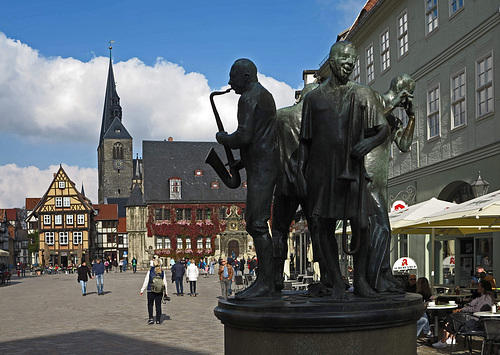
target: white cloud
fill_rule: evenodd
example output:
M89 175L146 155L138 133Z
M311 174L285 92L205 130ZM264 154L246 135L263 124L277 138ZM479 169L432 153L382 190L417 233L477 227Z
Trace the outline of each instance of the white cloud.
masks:
M3 134L14 134L31 143L37 143L42 155L44 147L54 142L67 144L69 150L74 142L97 144L100 130L109 59L105 57L95 57L86 63L72 58L51 57L47 58L42 56L35 50L17 40L9 39L0 31L0 123ZM142 140L161 140L172 136L176 140L213 140L217 129L209 100L210 88L205 76L199 73L186 73L182 67L159 58L153 66L148 66L135 57L124 62L114 63L114 72L123 111L123 123L134 139L136 148L141 146ZM52 175L58 169L51 166L47 171L32 167L20 168L14 164L0 166L0 207L24 205L24 198L40 196L46 191ZM278 108L294 104L294 89L282 82L260 75L261 83L273 94ZM83 180L87 193L93 202L97 201L97 175L95 170L82 167L68 167L70 177L80 187ZM237 95L232 93L216 99L217 107L229 133L236 128Z
M55 173L59 170L59 166L53 165L44 170L38 168L33 166L27 167L19 167L15 164L8 164L0 167L0 198L1 208L12 208L25 206L25 197L41 198L46 192L49 187ZM90 199L93 203L97 203L97 170L90 168L84 168L76 166L69 166L62 164L63 168L71 180L75 183L75 187L80 191L83 183L86 197Z
M109 59L105 57L96 57L87 63L71 58L46 58L25 44L8 38L0 32L0 97L0 121L4 132L14 133L34 141L83 142L97 142L99 134ZM199 73L186 73L182 67L159 58L154 66L148 66L135 57L127 61L114 64L115 79L123 110L124 125L137 142L147 139L162 139L172 136L177 140L212 140L215 134L213 117L208 98L211 90L205 76ZM287 84L262 76L263 83L274 95L279 107L294 104L294 90ZM228 121L236 122L236 95L233 99L222 104L221 110L229 114Z

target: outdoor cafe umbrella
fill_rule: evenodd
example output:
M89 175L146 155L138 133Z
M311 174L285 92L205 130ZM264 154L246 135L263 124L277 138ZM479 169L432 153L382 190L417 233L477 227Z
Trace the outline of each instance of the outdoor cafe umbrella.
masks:
M411 227L412 229L421 230L435 229L436 233L440 235L439 230L447 230L454 229L459 230L461 234L466 234L479 233L491 231L500 231L500 190L468 201L463 203L454 205L446 209L429 215L414 223Z
M4 250L0 249L0 257L8 257L10 255L9 252Z

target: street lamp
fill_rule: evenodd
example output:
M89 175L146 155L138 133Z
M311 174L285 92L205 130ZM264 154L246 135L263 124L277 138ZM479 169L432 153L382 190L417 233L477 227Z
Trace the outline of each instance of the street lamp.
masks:
M489 183L481 177L481 173L480 170L477 179L471 184L475 197L478 197L486 195L488 191L489 187Z

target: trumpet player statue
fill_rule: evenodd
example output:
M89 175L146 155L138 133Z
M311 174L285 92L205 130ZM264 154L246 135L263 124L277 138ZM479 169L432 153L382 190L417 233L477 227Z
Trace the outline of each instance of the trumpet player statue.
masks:
M364 155L389 138L390 128L384 116L382 107L374 91L367 86L350 81L349 77L354 69L355 60L357 56L355 46L349 42L336 42L330 50L329 63L332 74L319 88L310 92L304 99L300 137L298 169L297 177L301 195L306 196L311 234L315 234L312 240L320 240L321 250L326 263L328 281L333 286L332 299L346 298L345 288L340 271L337 242L335 238L335 229L337 220L343 220L344 225L350 220L353 237L354 250L347 250L347 242L343 243L345 251L354 255L354 294L363 297L377 297L377 293L370 287L366 279L367 257L369 246L369 219L371 199L367 190L366 174L363 162Z
M251 286L236 294L236 298L244 299L249 298L271 296L274 290L273 279L273 246L268 224L271 213L272 198L276 180L278 165L278 155L275 135L276 109L273 97L257 80L257 69L254 63L247 59L238 59L231 68L229 84L234 91L241 96L238 102L238 128L231 134L224 132L217 132L216 137L218 142L233 149L240 149L241 162L245 168L247 173L246 222L246 229L253 239L258 261L258 275L256 280Z

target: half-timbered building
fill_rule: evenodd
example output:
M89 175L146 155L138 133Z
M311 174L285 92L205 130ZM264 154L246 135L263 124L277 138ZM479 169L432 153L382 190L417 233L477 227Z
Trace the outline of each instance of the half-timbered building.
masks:
M93 250L93 236L95 232L94 217L95 212L89 199L80 193L61 166L52 181L47 191L34 208L32 214L38 218L39 248L39 258L45 265L49 264L63 266L78 263L83 259L88 261ZM29 215L27 220L31 220Z

